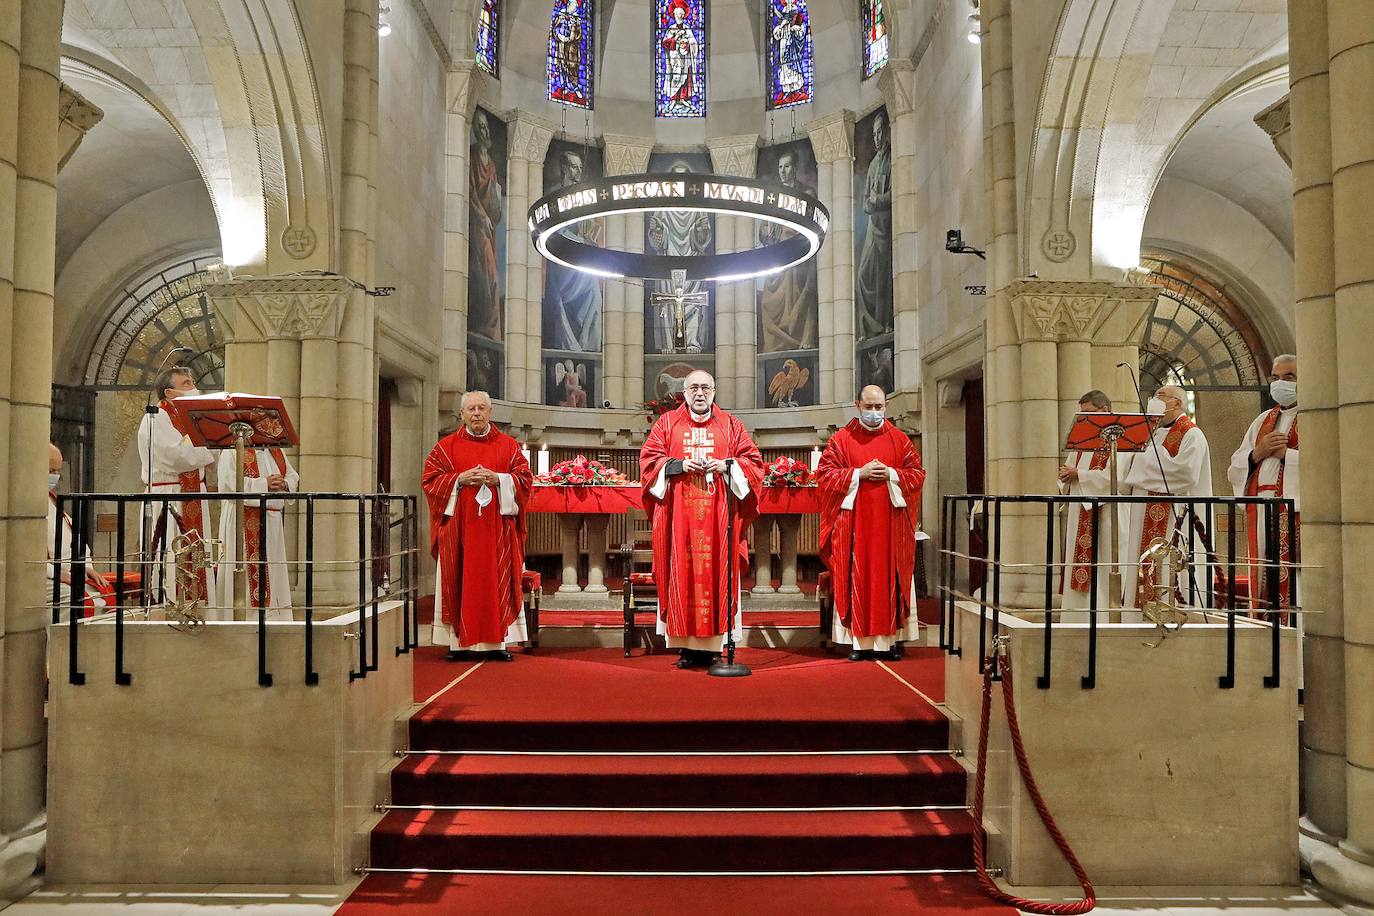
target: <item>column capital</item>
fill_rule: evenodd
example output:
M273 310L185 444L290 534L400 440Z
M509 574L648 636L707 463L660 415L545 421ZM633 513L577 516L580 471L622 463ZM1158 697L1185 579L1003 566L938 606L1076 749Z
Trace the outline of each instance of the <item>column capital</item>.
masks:
M477 101L477 90L478 82L475 75L479 72L473 60L454 61L446 73L446 109L449 113L459 115L471 120Z
M911 60L895 59L889 61L878 74L878 86L891 119L910 113L913 108L913 102L916 66Z
M526 111L517 110L509 124L509 138L508 155L510 159L517 159L531 162L542 163L552 138L558 129L554 124Z
M1001 291L1008 301L1018 341L1088 341L1102 345L1123 345L1136 343L1148 308L1158 295L1158 288L1132 278L1130 282L1021 279L1014 281Z
M804 127L810 136L815 154L818 162L833 162L853 157L854 113L848 110L840 110L807 123Z
M283 339L338 338L348 298L358 287L351 279L341 276L264 276L205 283L205 292L220 319L226 340Z
M604 152L604 171L606 176L642 173L646 171L649 159L654 147L654 139L644 137L614 134L603 134Z
M713 166L717 174L738 177L751 177L755 176L759 135L755 133L715 138L708 142Z
M1291 148L1290 95L1286 94L1281 98L1257 114L1253 120L1270 138L1276 150L1287 166L1292 167Z
M86 133L103 119L104 113L102 109L90 102L65 83L61 83L59 87L58 126L58 148L59 153L58 170L60 171L79 146Z

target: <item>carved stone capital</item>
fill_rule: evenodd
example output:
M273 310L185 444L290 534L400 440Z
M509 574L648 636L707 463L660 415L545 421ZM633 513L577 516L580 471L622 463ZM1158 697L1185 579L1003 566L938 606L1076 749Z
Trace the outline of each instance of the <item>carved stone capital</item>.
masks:
M228 340L337 338L349 295L357 288L350 279L339 276L310 276L306 277L254 277L206 284L205 291L213 306Z
M446 106L449 113L461 115L470 121L475 109L477 98L475 74L478 72L474 61L455 61L448 69L446 75Z
M1003 290L1009 304L1019 341L1088 341L1102 345L1123 345L1138 341L1141 324L1159 292L1154 286L1137 282L1114 283L1107 281L1067 281L1024 279L1015 281Z
M910 60L894 59L888 62L878 74L878 87L883 97L890 118L897 118L912 112L915 81L915 66Z
M813 149L818 162L833 162L853 157L854 114L847 110L840 110L807 123L805 127L811 138Z
M1270 138L1283 161L1291 168L1291 141L1290 96L1286 93L1283 97L1257 114L1253 120Z
M606 176L633 174L641 174L645 172L654 147L653 138L613 134L603 134L604 148L604 170Z
M713 167L717 174L738 177L754 177L756 171L759 134L744 134L732 136L715 138L708 142Z
M511 159L519 159L531 162L542 163L552 138L557 130L556 126L525 111L517 111L514 118L509 125L509 141L508 154Z
M86 133L103 119L104 113L102 109L90 102L63 82L59 88L58 126L59 172L79 146Z

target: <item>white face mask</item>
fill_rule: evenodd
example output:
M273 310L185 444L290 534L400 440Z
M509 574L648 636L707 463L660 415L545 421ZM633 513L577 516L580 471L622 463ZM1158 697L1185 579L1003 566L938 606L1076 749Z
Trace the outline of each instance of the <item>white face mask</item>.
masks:
M883 424L884 418L884 411L878 410L860 410L859 417L862 424L869 429L877 429Z
M49 473L48 476L49 492L55 492L60 482L61 477L60 472L56 473Z
M1151 398L1148 403L1146 409L1146 413L1152 415L1162 415L1168 411L1164 401L1158 398Z
M1270 396L1280 405L1285 408L1294 406L1297 402L1297 388L1296 381L1280 380L1270 381Z

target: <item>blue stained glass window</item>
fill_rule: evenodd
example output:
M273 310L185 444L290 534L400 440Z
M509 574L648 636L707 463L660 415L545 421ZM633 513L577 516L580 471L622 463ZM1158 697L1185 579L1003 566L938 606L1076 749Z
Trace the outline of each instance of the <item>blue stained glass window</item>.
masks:
M594 73L595 32L593 26L594 0L554 0L549 39L547 71L549 100L587 109L592 108Z
M475 57L479 67L493 76L499 76L498 67L498 58L500 21L499 0L481 0L476 32Z
M863 55L863 78L867 79L875 75L888 61L888 24L884 13L882 0L861 0L863 31L862 39Z
M706 19L705 0L654 0L655 80L655 112L657 117L704 117L706 112Z
M767 108L771 110L812 102L814 89L813 46L806 0L768 0L767 71L768 87Z

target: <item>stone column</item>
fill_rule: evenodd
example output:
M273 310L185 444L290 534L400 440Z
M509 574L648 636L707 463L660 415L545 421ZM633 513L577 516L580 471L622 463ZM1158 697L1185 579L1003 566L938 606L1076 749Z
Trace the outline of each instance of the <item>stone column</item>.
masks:
M889 117L890 134L892 205L895 384L898 391L915 391L920 387L921 371L918 265L919 239L916 154L919 144L912 100L915 87L915 67L909 59L890 60L879 74L879 85Z
M447 75L446 150L445 155L446 177L444 221L443 349L440 380L441 411L456 413L458 394L466 388L468 249L469 128L475 104L473 61L454 62Z
M566 513L559 515L560 547L562 558L562 570L561 583L557 591L561 593L576 593L582 591L578 582L577 566L579 554L578 538L583 516L575 514Z
M1334 263L1335 231L1333 207L1331 97L1326 0L1295 0L1289 4L1290 50L1290 133L1294 185L1296 322L1299 354L1302 358L1302 427L1305 435L1328 446L1310 451L1302 501L1302 552L1311 567L1303 571L1299 598L1303 605L1320 611L1306 618L1303 648L1305 695L1301 766L1306 804L1302 833L1333 844L1346 835L1346 673L1344 647L1341 438L1345 431L1338 422L1338 387L1342 367L1338 366Z
M518 111L508 130L508 179L506 203L507 263L506 288L505 401L542 403L541 373L543 261L531 244L526 217L530 203L542 196L543 159L556 128L527 112Z
M797 584L797 563L799 538L802 519L797 515L780 515L778 519L780 542L780 558L781 562L779 594L798 594L800 590Z
M776 516L760 515L753 524L755 559L755 584L750 594L761 596L774 594L775 590L771 584L772 532Z
M607 279L603 327L604 341L603 386L604 398L617 408L627 408L640 403L643 391L643 338L644 328L643 283L640 279ZM651 138L607 134L603 136L605 172L607 176L644 173L654 145ZM610 248L628 251L643 251L644 219L642 213L607 217L607 241Z
M42 813L45 795L45 723L43 715L45 624L43 561L46 525L45 454L49 434L52 369L53 300L59 112L59 45L62 4L0 0L0 133L0 431L6 471L0 475L0 599L3 603L0 657L3 661L0 719L0 890L6 895L27 893L36 883L32 877L44 840Z
M818 163L818 194L830 212L830 232L818 256L819 336L819 365L820 369L819 404L846 403L854 399L855 320L853 214L853 142L854 120L852 112L839 111L806 124Z
M716 374L719 400L731 410L752 408L755 403L756 376L755 361L756 347L755 283L750 280L716 285ZM717 174L738 177L754 177L757 164L758 134L744 134L710 140L712 164ZM751 219L721 215L716 218L716 252L725 253L745 250L754 247L755 222Z
M605 581L607 550L607 538L610 516L606 514L592 514L586 516L587 548L589 562L588 583L585 590L587 593L604 594L608 591Z

